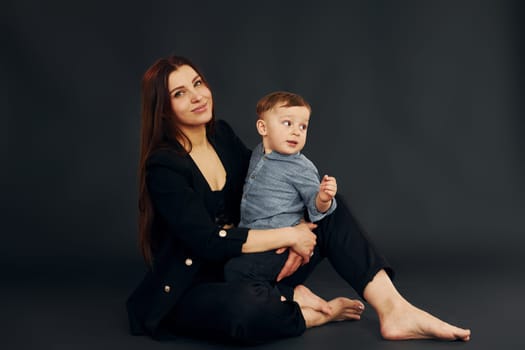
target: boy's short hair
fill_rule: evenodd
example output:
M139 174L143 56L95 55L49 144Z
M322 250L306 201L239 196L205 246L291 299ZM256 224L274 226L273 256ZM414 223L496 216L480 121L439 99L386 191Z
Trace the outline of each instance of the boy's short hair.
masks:
M266 95L259 100L256 107L256 113L260 119L263 113L270 110L278 105L281 107L306 107L311 113L311 107L309 103L301 96L297 94L285 91L277 91Z

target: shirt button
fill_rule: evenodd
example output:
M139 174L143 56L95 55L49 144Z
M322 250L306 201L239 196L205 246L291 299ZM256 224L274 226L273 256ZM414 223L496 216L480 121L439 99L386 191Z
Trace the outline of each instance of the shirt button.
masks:
M227 231L225 230L220 230L219 232L219 236L222 237L226 237L227 235Z
M168 285L165 285L164 287L164 291L165 293L169 293L171 289L172 288Z
M192 259L188 258L185 260L185 265L187 266L191 266L193 263Z

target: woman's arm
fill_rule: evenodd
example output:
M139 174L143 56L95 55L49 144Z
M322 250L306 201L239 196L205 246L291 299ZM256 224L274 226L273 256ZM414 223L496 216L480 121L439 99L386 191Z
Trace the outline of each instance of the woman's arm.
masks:
M286 227L282 228L261 230L253 229L249 230L247 239L242 248L242 253L252 253L272 250L284 247L289 247L303 258L304 263L308 262L315 246L316 242L316 236L311 230L307 223L302 223L292 227Z

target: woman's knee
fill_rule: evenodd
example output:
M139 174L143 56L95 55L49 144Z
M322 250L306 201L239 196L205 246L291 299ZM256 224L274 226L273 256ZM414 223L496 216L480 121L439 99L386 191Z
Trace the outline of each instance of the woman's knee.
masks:
M227 303L228 304L227 309L230 316L229 319L236 324L249 326L256 325L263 316L268 312L272 312L271 308L275 306L275 302L273 299L279 298L278 297L270 284L266 282L253 281L251 282L238 282L236 287L233 289L231 297Z
M274 340L279 338L295 336L302 334L305 331L304 320L297 304L290 302L282 302L278 294L272 286L267 283L261 282L242 283L237 289L229 307L229 329L230 335L234 340L242 342L251 342L256 343Z

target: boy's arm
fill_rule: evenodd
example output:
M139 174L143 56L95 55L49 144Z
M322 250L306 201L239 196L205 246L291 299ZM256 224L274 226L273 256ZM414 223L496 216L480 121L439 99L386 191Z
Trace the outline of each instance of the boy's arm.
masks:
M337 192L337 183L335 177L327 176L329 175L324 175L319 187L319 191L316 197L316 206L317 210L321 213L325 213L331 207L332 201L335 196Z

